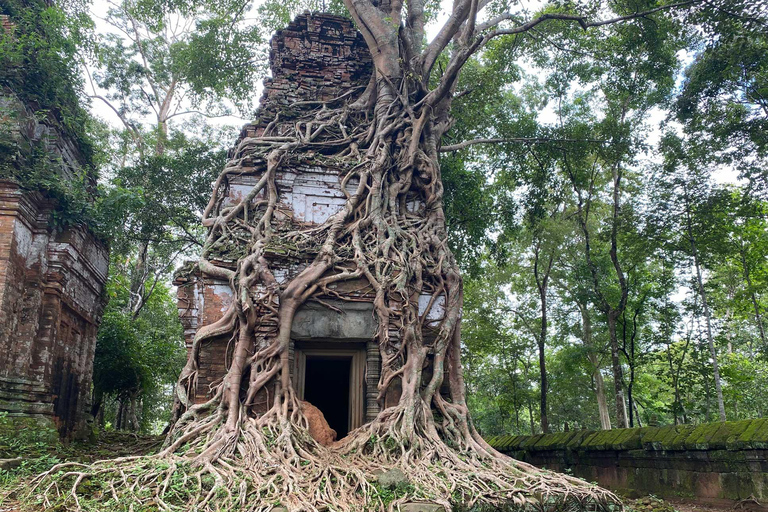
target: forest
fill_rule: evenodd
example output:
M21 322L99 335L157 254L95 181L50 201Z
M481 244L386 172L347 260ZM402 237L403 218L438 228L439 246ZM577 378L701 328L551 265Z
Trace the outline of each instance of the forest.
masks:
M441 153L449 237L465 276L463 347L469 402L482 433L493 434L703 422L761 417L768 405L765 320L768 241L766 230L766 65L765 8L759 2L711 2L712 12L687 13L684 7L667 19L615 26L601 33L584 32L577 24L551 23L524 35L498 39L463 69L453 110L456 124L446 135ZM204 234L198 221L237 127L254 107L264 69L268 34L310 4L268 3L257 6L224 1L170 2L125 1L45 7L40 39L4 43L4 59L29 49L56 72L59 80L29 94L43 97L68 83L75 83L72 104L91 105L85 134L100 172L101 197L88 218L112 241L108 307L99 333L94 409L103 425L138 430L161 429L168 415L169 387L183 364L184 350L170 283L174 270L201 246ZM40 12L28 9L24 20L37 24ZM589 12L607 8L598 2L581 7ZM569 4L540 6L540 10L569 9ZM4 12L21 8L5 1Z
M460 346L468 409L481 436L703 423L764 417L768 405L768 293L768 4L748 0L482 1L409 3L401 51L417 39L421 64L402 74L417 73L419 86L402 94L420 109L436 91L433 112L449 104L433 123L438 142L416 155L438 153L446 238L464 282ZM358 26L370 26L361 2L209 0L82 0L63 2L0 0L0 12L13 16L17 29L0 34L1 84L21 91L43 111L55 110L65 128L82 145L99 177L96 203L83 199L83 183L52 179L44 162L23 173L2 169L25 186L45 189L66 207L60 223L85 222L110 244L110 265L106 308L97 336L92 412L100 428L160 434L174 418L174 387L187 357L172 281L177 270L209 249L209 231L202 222L214 185L240 129L256 109L266 75L269 36L304 10L331 12L353 18ZM470 11L451 34L445 32L466 3ZM421 48L421 39L446 43Z

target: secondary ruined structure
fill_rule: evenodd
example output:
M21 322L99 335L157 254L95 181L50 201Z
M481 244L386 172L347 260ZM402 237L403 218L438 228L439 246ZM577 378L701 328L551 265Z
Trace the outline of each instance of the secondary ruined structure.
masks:
M598 482L602 486L629 496L650 494L672 498L687 497L733 507L735 503L764 502L768 497L768 418L731 422L591 431L584 430L531 436L499 436L488 439L489 443L499 450L519 460L558 471L566 471L586 480Z
M303 305L296 314L292 327L293 380L300 397L319 408L340 439L349 431L376 417L381 406L393 405L398 399L397 390L391 391L382 404L377 402L380 361L379 347L375 339L377 324L374 313L372 290L366 280L358 279L332 284L326 297ZM271 43L270 62L273 77L265 81L265 90L254 122L245 126L229 157L239 158L238 149L244 140L262 136L266 132L275 137L294 132L295 127L290 118L291 108L304 102L323 103L347 93L359 93L367 86L372 70L371 58L364 40L348 19L326 14L303 14L274 36ZM338 169L316 164L309 154L303 164L278 170L276 183L280 200L277 206L280 222L306 226L319 225L344 206L347 193L353 192L358 184L353 178L342 189ZM228 282L202 274L193 265L177 275L178 303L188 348L198 329L219 320L234 298ZM211 386L221 381L231 360L232 343L229 334L203 344L200 352L195 399L198 403L209 397ZM269 247L267 256L279 285L283 285L307 266L317 254L300 247ZM239 203L263 175L255 170L230 179L225 207ZM236 260L245 246L215 247L218 257L213 263L234 269ZM256 409L266 410L271 393L262 393L256 399ZM421 313L427 309L430 295L422 296ZM440 305L432 310L431 321L439 320ZM274 329L274 325L263 325L264 332ZM392 330L391 337L397 337L399 332Z
M0 92L0 134L4 152L0 180L0 411L6 411L15 416L52 420L61 435L68 437L85 426L87 406L90 398L93 362L97 330L103 309L102 293L108 271L108 250L88 229L82 227L58 228L52 219L57 210L57 203L40 191L24 188L17 179L9 179L30 162L33 151L39 164L41 153L61 180L73 180L83 167L84 158L77 144L63 133L53 114L42 117L14 91L4 87ZM89 176L85 185L95 188L95 180ZM6 16L1 16L4 25L11 26Z

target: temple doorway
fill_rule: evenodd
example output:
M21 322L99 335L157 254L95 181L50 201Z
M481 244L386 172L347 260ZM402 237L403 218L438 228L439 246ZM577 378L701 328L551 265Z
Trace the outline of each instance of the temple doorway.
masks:
M364 344L345 344L343 348L332 342L313 342L300 344L295 347L296 359L296 384L299 397L317 407L323 414L330 427L336 431L338 440L344 437L352 430L362 425L365 394L364 378L365 374L366 348Z
M322 411L329 426L337 432L338 438L343 438L347 434L349 427L349 397L351 362L350 358L343 358L308 357L306 362L305 385L304 399L314 405Z

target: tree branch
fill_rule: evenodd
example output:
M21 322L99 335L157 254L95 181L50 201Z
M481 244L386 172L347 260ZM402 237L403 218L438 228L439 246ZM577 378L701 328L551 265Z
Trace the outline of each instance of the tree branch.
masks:
M422 58L422 80L427 81L433 67L439 56L455 35L457 33L469 14L471 6L471 0L455 0L454 3L453 11L448 20L443 26L436 37L427 47Z
M473 145L480 144L493 144L516 143L529 144L554 142L577 143L594 143L603 144L609 141L594 139L578 139L558 138L536 137L529 138L525 137L517 138L486 138L469 140L459 143L440 147L440 152L450 152L460 150Z
M605 20L601 20L588 22L584 16L555 13L548 13L512 28L495 30L485 36L485 40L481 46L482 47L491 39L498 36L519 34L530 30L542 23L549 20L560 20L577 22L584 31L589 28L598 27L644 17L657 12L683 7L698 3L702 3L703 0L686 0L686 1L665 5L644 11ZM515 16L510 13L505 13L485 23L478 26L478 32L482 29L487 29L513 17ZM495 25L492 22L496 21Z
M246 118L230 113L216 114L212 114L205 112L197 110L187 110L180 112L175 112L169 115L164 119L169 120L175 117L179 116L197 114L195 115L200 115L206 118L211 119L227 117L235 117L241 120L245 121L249 121L251 119Z

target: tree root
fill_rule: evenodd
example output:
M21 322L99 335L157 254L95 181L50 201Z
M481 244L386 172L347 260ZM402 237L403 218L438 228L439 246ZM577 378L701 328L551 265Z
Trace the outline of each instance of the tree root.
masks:
M544 471L501 455L488 446L471 426L460 363L461 280L458 265L448 248L437 145L446 123L408 79L383 76L376 70L375 101L355 101L349 96L339 108L309 103L291 121L269 123L264 136L240 139L218 181L202 222L209 230L199 267L205 275L228 281L234 300L221 320L199 329L178 382L171 429L163 450L158 455L98 462L90 466L64 463L37 477L22 493L26 502L55 510L196 511L269 511L280 505L291 511L334 512L393 511L406 501L430 501L450 509L581 510L620 507L614 495L574 478ZM291 325L297 309L307 301L335 297L330 285L346 281L367 294L350 298L374 303L382 374L377 389L382 412L373 420L330 447L320 446L310 437L290 376ZM309 160L337 173L347 202L321 225L303 223L282 212L277 183L279 173L292 172ZM205 404L194 404L201 342L215 336L228 338L232 348L226 374ZM234 205L229 196L229 177L249 173L255 185ZM393 490L380 488L375 474L394 468L401 469L410 482ZM288 282L278 285L270 265L283 265L284 256L302 263ZM222 263L215 251L232 247L243 249L234 266ZM272 397L272 407L261 415L252 405L259 392ZM439 298L443 301L440 321L427 321ZM429 297L426 311L419 311L421 297Z
M482 455L472 449L456 449L429 435L410 436L403 432L398 421L377 421L363 426L330 447L321 446L308 437L305 428L288 422L265 422L246 417L235 432L225 432L222 424L173 451L167 449L155 455L100 461L87 466L79 463L60 464L40 475L16 495L32 510L84 511L91 510L132 511L268 512L282 506L290 512L385 512L393 512L406 502L428 502L442 505L447 510L621 510L620 501L610 493L576 478L539 469L496 453ZM397 468L407 475L408 481L394 489L383 489L377 482L377 474ZM391 418L403 415L394 408L382 416Z

